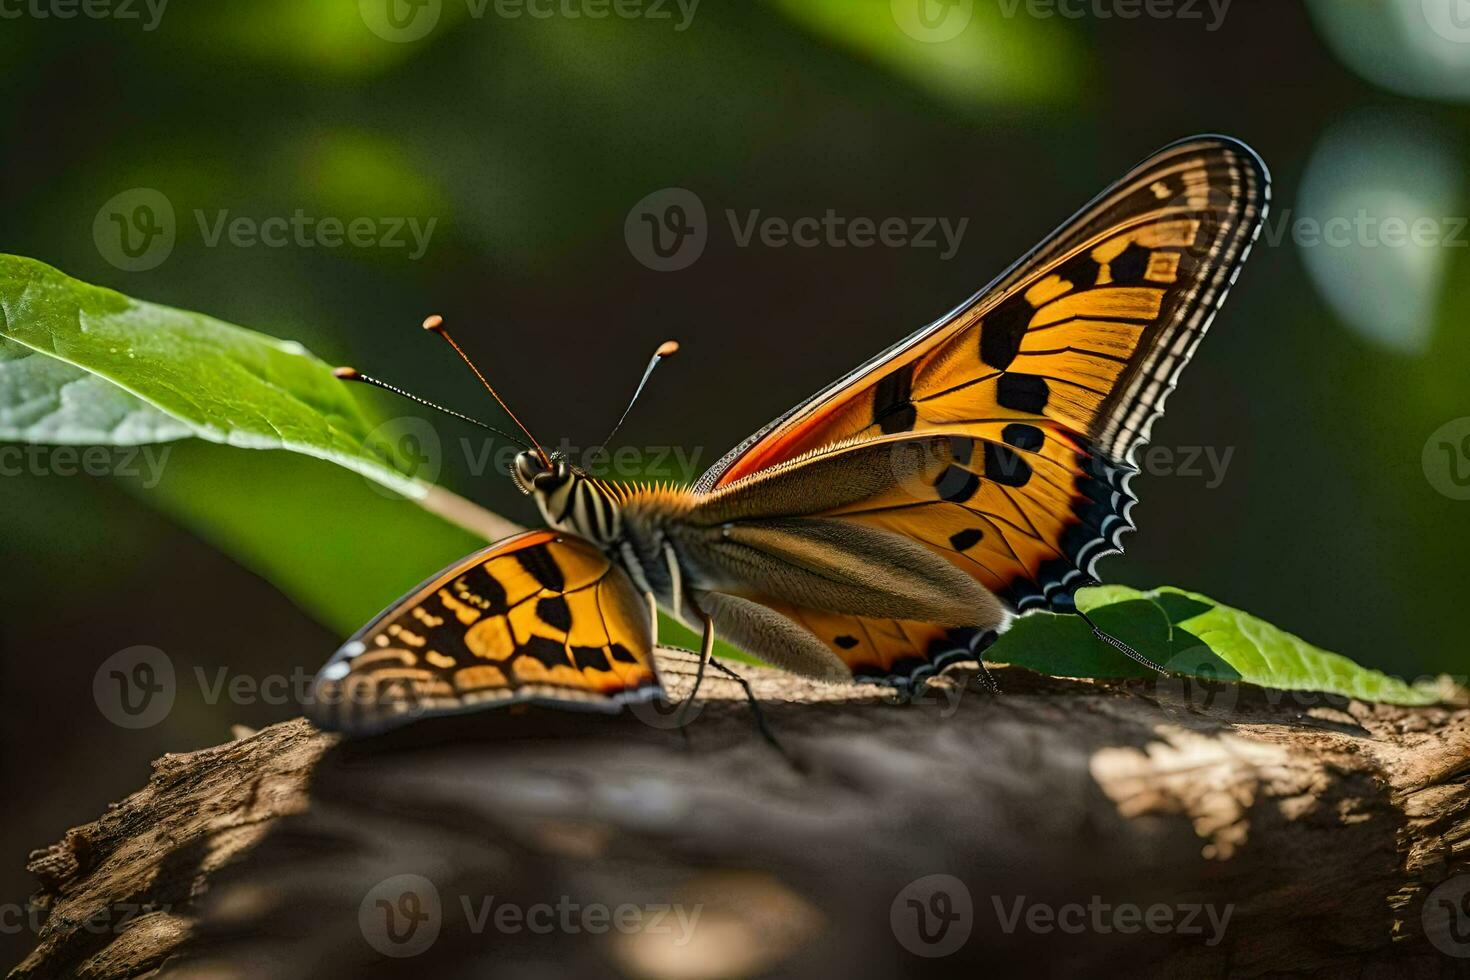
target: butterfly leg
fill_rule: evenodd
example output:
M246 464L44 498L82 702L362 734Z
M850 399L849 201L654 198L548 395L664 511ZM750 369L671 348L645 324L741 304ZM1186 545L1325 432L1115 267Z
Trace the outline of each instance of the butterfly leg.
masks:
M707 666L712 658L715 631L714 620L711 615L696 607L703 624L703 632L699 662L693 687L678 710L675 721L675 726L682 730L701 686Z
M978 671L970 677L969 684L977 684L986 694L998 695L1002 692L994 675L984 663L984 652L998 640L999 634L992 630L984 630L977 634L970 646Z
M738 683L744 692L758 731L765 741L771 745L791 765L798 770L802 768L793 756L780 742L768 726L763 712L750 684L743 676L716 659L711 658L711 665Z

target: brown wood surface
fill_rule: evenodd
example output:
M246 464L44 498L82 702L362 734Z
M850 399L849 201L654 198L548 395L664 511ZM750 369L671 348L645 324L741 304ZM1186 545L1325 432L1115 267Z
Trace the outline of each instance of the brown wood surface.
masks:
M1105 684L1048 679L1016 669L997 671L1004 695L988 696L951 677L921 703L893 704L871 688L831 688L748 667L788 761L759 736L737 684L712 675L690 724L681 731L652 709L615 718L533 709L425 723L373 740L346 743L298 719L211 749L159 759L149 785L31 858L44 920L37 947L14 977L360 978L365 977L886 977L906 975L1461 976L1469 965L1470 881L1470 712L1448 687L1446 706L1414 709L1232 686L1204 688L1178 680ZM688 659L670 652L663 669L686 683Z

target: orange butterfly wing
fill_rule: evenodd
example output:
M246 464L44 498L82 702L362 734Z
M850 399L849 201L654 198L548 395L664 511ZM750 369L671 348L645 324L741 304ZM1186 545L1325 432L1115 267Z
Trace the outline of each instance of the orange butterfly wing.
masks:
M317 674L307 715L321 727L361 734L384 730L425 716L457 713L491 705L534 701L613 712L626 703L662 696L654 664L651 613L629 577L587 540L555 531L532 531L508 538L465 558L420 585L349 639Z
M1119 550L1120 535L1131 529L1133 459L1235 277L1262 225L1269 195L1269 176L1253 150L1227 137L1198 137L1166 147L1136 167L984 290L947 316L871 360L734 448L694 488L708 493L815 456L877 442L914 442L916 436L950 436L954 452L928 487L896 486L886 495L825 513L882 527L922 542L974 576L1014 608L1071 609L1074 590L1092 582L1096 559ZM873 643L868 662L900 657L901 642ZM832 645L851 664L858 655Z

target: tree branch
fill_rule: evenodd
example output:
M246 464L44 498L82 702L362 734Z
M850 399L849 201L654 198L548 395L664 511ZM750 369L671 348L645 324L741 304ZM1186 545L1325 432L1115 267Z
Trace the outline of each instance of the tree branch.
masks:
M541 710L476 714L351 744L292 720L212 749L160 758L148 786L31 859L46 924L17 977L200 977L623 975L660 978L750 975L885 977L937 968L981 975L1127 971L1147 975L1448 975L1470 951L1470 915L1459 921L1453 900L1470 867L1470 711L1463 706L1398 708L1248 688L1057 681L1014 669L998 672L1003 697L968 692L952 676L921 703L895 705L870 688L829 688L749 667L768 721L795 765L760 738L737 684L712 672L691 725L679 732L660 713L608 717ZM693 670L687 655L666 653L663 668L675 688Z

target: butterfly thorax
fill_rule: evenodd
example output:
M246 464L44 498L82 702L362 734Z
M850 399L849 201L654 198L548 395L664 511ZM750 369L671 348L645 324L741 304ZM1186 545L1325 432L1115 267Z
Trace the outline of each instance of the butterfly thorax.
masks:
M660 604L682 618L687 618L690 589L704 586L703 576L689 561L678 532L680 520L692 508L695 498L689 490L667 484L609 483L568 467L540 477L531 489L547 526L588 539L627 572L640 592L653 594Z
M552 470L539 473L528 487L548 527L578 535L604 548L622 535L623 521L619 503L605 484L557 460Z

